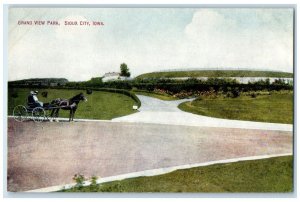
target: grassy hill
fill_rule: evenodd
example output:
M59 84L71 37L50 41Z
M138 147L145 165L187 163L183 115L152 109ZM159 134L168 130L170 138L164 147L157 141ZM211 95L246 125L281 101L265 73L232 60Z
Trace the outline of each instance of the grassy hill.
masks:
M136 78L144 79L147 78L162 78L183 77L266 77L287 78L293 78L293 73L284 72L264 71L239 70L197 70L193 71L179 71L161 72L157 72L147 73L137 76Z
M283 92L262 95L258 95L254 98L250 96L246 95L242 95L236 98L230 98L221 96L213 98L205 97L203 96L191 102L184 102L178 106L181 110L192 113L212 117L223 118L227 119L240 120L254 121L265 122L278 123L293 124L293 91L286 91L288 92L281 91Z
M93 91L93 93L89 95L84 95L88 98L88 102L80 102L80 103L76 112L75 118L82 118L95 119L108 120L122 116L129 115L138 111L132 109L132 106L137 103L130 97L119 93L106 92L102 91ZM50 102L57 98L63 98L68 99L84 91L82 90L56 89L39 89L40 93L38 95L39 100L45 103ZM8 114L12 116L14 107L18 105L26 105L28 93L33 89L25 88L8 88ZM60 110L59 117L69 117L69 111ZM42 96L42 92L48 92L47 98ZM47 113L51 113L48 110Z

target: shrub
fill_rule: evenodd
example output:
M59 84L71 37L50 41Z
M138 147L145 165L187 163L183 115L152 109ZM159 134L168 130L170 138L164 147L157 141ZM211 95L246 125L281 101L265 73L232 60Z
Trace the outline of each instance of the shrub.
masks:
M250 94L250 95L252 98L256 98L257 96L257 94L253 92L251 93Z
M229 91L229 92L226 93L226 97L231 97L232 98L233 97L233 93Z
M240 96L240 90L239 92L238 88L234 88L232 91L232 97L235 98L239 96Z
M175 97L182 99L187 98L193 95L193 92L189 91L191 92L182 91L181 92L174 94L174 98Z
M73 178L73 179L76 183L75 187L82 187L85 180L86 180L84 176L85 175L79 174L75 174Z
M86 92L88 94L92 94L92 90L91 89L87 89Z
M49 92L45 91L41 93L42 97L43 97L47 98L48 94L48 93Z
M96 176L92 176L90 182L91 182L90 187L90 191L93 192L97 192L98 188L97 187L97 181L98 177Z
M96 176L92 176L91 179L91 186L96 186L98 177Z

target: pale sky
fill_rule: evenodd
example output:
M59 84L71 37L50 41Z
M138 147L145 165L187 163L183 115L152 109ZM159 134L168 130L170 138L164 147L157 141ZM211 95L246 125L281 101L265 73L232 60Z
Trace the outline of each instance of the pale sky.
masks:
M236 8L216 9L209 8L203 9L173 8L76 8L9 8L9 43L8 64L9 80L14 80L30 78L44 78L49 77L66 78L72 81L79 81L88 80L92 77L102 76L107 72L119 71L120 64L126 62L133 76L148 72L180 68L220 68L225 67L234 68L265 69L279 71L293 72L293 9L246 9ZM60 22L61 26L47 26L17 25L20 20L26 21L41 20L56 20ZM64 26L64 21L86 21L102 21L105 26Z

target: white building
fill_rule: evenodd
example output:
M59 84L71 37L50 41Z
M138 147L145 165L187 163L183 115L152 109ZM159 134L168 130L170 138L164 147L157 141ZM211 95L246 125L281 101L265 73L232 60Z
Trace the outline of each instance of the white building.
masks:
M120 73L116 72L108 72L110 73L105 73L102 79L103 83L104 82L115 80L118 80L120 77Z
M131 80L131 78L129 77L120 76L120 73L116 72L107 72L109 73L105 73L102 79L103 82L111 81L120 80Z

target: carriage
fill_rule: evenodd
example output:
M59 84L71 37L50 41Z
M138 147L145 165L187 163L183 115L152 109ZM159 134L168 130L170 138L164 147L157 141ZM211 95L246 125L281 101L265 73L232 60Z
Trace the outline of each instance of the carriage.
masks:
M50 115L49 115L48 111L55 109L62 108L62 107L53 106L37 107L32 107L29 105L26 106L22 105L18 105L14 108L13 113L13 117L15 121L22 122L26 120L32 120L35 122L41 122L45 120L49 120Z
M13 110L13 117L16 121L21 122L25 121L26 120L32 120L35 122L42 122L46 120L51 120L48 118L53 118L58 117L58 111L61 109L70 110L70 116L69 121L73 121L74 115L77 108L78 103L83 100L87 102L87 98L82 93L79 94L69 99L64 99L58 98L54 100L50 103L45 103L43 107L36 106L32 103L28 103L28 100L26 104L27 105L17 105ZM49 114L49 111L51 111L51 114Z

